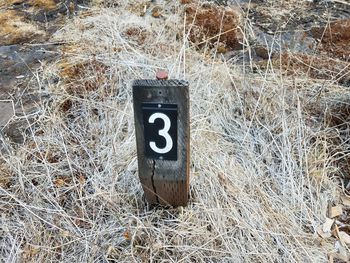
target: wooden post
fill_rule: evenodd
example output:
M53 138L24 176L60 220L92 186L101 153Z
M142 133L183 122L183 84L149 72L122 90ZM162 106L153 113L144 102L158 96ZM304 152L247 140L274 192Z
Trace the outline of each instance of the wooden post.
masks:
M179 80L135 80L133 84L133 99L139 173L139 177L144 190L147 201L151 204L158 204L175 206L185 206L188 200L189 184L189 151L190 147L189 142L190 135L189 126L189 97L188 82Z

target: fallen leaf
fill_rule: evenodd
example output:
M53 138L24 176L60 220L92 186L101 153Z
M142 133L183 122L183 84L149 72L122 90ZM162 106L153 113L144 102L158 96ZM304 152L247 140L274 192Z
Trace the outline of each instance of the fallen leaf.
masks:
M341 205L336 205L338 206L331 207L329 210L329 217L332 218L339 216L342 214L343 210Z
M341 242L346 244L350 244L350 235L343 231L339 231L338 236L339 234L339 238Z
M130 240L131 238L130 232L129 231L125 231L123 234L123 235L126 240Z
M343 205L348 206L350 206L350 197L346 196L347 195L342 195L341 198Z
M55 180L54 183L56 187L63 187L65 184L65 180L60 178L59 178Z
M228 51L226 47L223 45L219 45L217 48L217 53L222 54L226 53Z
M85 177L83 175L79 175L78 179L80 184L80 185L84 185L86 181Z
M323 230L323 226L321 225L317 227L316 231L319 236L324 239L326 239L332 236L331 232L330 231L328 232L324 232Z
M157 7L154 7L152 11L152 16L155 18L159 18L161 15L160 11L161 13L161 8Z
M334 263L334 254L336 253L330 253L332 254L328 254L328 263Z
M331 229L334 222L334 220L329 218L326 218L326 220L322 227L323 232L328 233L326 232L331 232Z

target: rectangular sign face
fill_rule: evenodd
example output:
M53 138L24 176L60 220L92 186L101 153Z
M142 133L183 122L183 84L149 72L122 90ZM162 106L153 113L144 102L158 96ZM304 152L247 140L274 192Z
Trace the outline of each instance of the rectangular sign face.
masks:
M178 147L178 139L177 141L178 134L177 130L178 108L176 104L148 103L142 103L142 109L144 129L145 151L145 156L152 159L167 160L172 160L174 161L178 159L177 153Z

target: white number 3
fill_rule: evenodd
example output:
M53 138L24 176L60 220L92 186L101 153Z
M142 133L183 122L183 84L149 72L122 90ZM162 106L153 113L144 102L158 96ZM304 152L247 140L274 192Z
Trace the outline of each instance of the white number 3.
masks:
M153 141L152 140L149 144L152 150L156 152L156 153L163 154L167 153L172 149L173 145L173 141L171 137L168 132L171 126L171 124L170 120L168 116L162 113L153 113L149 118L148 122L150 123L154 123L155 120L158 119L158 118L163 120L164 122L164 128L160 130L159 130L158 134L166 139L166 144L164 148L161 148L157 147L155 142Z

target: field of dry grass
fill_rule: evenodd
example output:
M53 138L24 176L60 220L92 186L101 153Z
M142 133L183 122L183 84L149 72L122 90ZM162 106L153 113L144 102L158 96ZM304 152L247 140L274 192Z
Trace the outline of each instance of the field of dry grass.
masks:
M284 74L283 59L269 57L263 68L248 59L252 54L251 43L251 21L245 20L239 9L226 9L229 14L228 22L235 25L218 31L209 26L226 19L196 20L196 14L212 13L213 7L179 1L159 1L155 4L139 0L92 4L51 36L48 43L60 43L57 59L40 67L33 75L29 85L44 96L39 110L33 114L13 117L27 123L23 144L15 144L5 137L1 137L2 147L0 182L0 254L3 262L334 262L343 262L349 259L349 200L346 195L348 176L344 161L348 159L348 115L350 90L337 82L339 74L329 78L314 78L307 74ZM137 173L137 161L132 106L131 84L134 79L153 78L158 69L169 71L170 78L186 79L190 82L191 145L190 200L188 206L175 208L149 207L145 201ZM236 54L238 48L246 54L241 60L227 54ZM226 32L226 41L220 42L219 36ZM340 70L347 73L348 60ZM192 33L207 29L202 35ZM332 207L341 209L340 215Z

